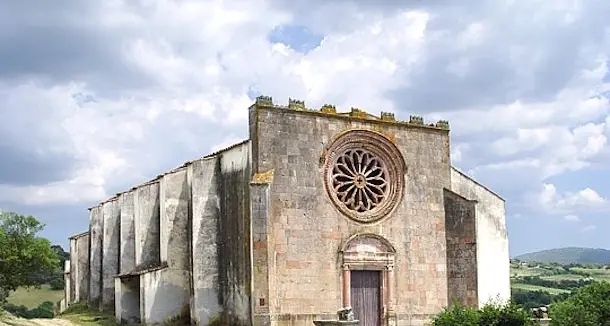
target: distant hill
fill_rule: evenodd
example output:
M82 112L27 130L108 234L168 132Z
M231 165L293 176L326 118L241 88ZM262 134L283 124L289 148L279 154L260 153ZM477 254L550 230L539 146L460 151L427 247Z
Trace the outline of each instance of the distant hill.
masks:
M568 247L564 248L560 248L541 251L520 255L513 258L523 261L534 261L548 263L553 262L563 264L610 264L610 250L589 248Z

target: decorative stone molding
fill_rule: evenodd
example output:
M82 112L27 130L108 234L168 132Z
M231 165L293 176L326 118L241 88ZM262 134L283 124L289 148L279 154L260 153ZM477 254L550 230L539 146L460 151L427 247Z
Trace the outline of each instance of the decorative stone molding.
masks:
M356 234L350 238L342 249L343 269L366 269L385 270L392 271L394 266L396 249L385 239L375 234Z
M367 234L355 234L347 240L341 251L342 255L342 303L344 307L351 307L351 302L350 298L351 283L350 270L376 270L382 272L382 301L384 318L389 321L390 316L394 314L393 300L394 294L394 270L396 250L388 241L379 235L366 233Z
M405 165L401 154L394 144L381 134L367 130L351 130L343 134L334 141L326 151L324 170L324 182L326 190L331 200L341 213L355 221L363 223L373 223L389 216L403 197Z

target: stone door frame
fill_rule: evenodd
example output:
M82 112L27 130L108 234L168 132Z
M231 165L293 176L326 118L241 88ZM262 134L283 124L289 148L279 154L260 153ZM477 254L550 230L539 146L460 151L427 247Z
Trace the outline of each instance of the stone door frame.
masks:
M389 241L381 236L370 233L352 235L345 243L340 252L342 257L342 303L343 307L351 307L351 283L350 279L352 270L375 270L381 272L381 304L383 308L381 312L382 322L387 323L388 317L393 313L394 273L395 256L396 251Z

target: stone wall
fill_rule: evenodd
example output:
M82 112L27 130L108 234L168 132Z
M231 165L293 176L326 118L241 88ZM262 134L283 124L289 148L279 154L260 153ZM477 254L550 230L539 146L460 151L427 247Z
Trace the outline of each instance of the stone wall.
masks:
M69 251L70 251L69 272L69 276L71 285L66 288L68 293L66 297L68 300L68 305L76 301L76 278L77 276L75 272L70 271L77 271L78 249L76 238L72 237L69 238L70 242L70 246Z
M250 212L249 182L251 178L250 157L250 141L223 152L219 154L220 174L217 187L220 200L219 222L217 236L219 247L219 290L224 312L233 325L249 325L251 315L251 277L252 267L251 263Z
M191 319L198 325L206 325L208 321L221 313L222 309L220 300L218 271L219 267L218 260L218 253L219 247L217 242L219 237L218 233L220 209L220 198L218 194L218 185L220 174L220 166L218 157L210 157L201 160L197 160L192 163L192 180L191 184L193 196L192 201L192 210L193 214L192 223L192 276L193 292L191 308Z
M159 180L154 180L149 183L140 186L135 189L134 199L135 239L135 262L137 271L160 266L160 207L159 184Z
M65 284L64 289L64 300L67 306L73 302L73 295L75 287L72 284L72 280L70 270L71 272L71 261L67 259L64 263L63 275ZM70 257L72 257L71 251L70 253Z
M120 207L120 250L119 273L122 274L129 273L135 270L136 263L135 262L135 224L134 201L134 190L120 194L118 203Z
M477 268L476 245L476 237L475 202L466 199L448 190L445 190L445 205L446 219L445 223L447 247L448 298L448 304L458 303L461 305L478 307L477 288Z
M141 294L141 310L142 322L152 324L165 322L171 319L188 320L190 313L189 303L190 299L190 248L189 242L190 236L189 217L190 203L190 188L187 178L188 172L185 166L165 174L161 177L159 186L160 208L160 238L160 246L159 250L162 268L142 273L140 278ZM147 247L141 249L146 251Z
M120 232L120 208L118 198L114 198L104 203L103 204L103 234L102 241L103 245L102 256L102 310L108 310L112 311L115 307L115 282L114 278L119 272L120 246L119 248Z
M89 233L87 232L70 237L70 246L69 250L70 256L69 264L68 268L70 284L65 285L68 293L66 304L77 303L83 301L87 302L89 290L88 284L89 278Z
M103 225L104 220L103 217L103 207L101 205L90 208L90 226L89 230L90 236L90 266L89 293L89 298L88 303L89 307L101 307L102 291L102 269Z
M77 273L74 284L76 288L76 298L75 298L77 302L84 301L88 300L89 286L89 279L90 275L89 270L89 233L86 233L76 238L77 256Z
M263 106L251 107L251 137L254 151L253 164L257 169L255 174L274 170L269 202L270 214L268 219L266 244L261 243L254 250L254 257L270 257L268 270L255 268L254 280L269 279L269 294L257 290L266 284L254 284L254 306L262 315L267 308L273 324L309 324L314 314L334 314L341 305L341 264L338 251L349 237L358 233L370 233L382 236L395 246L397 253L394 304L399 322L423 320L442 309L447 303L447 291L445 221L442 189L450 186L449 139L447 131L413 127L401 124L307 111ZM391 216L381 222L367 225L354 222L337 211L326 195L323 184L322 165L324 149L341 133L352 129L366 129L381 133L401 150L406 166L404 198Z
M451 190L470 200L475 200L477 203L475 208L476 222L477 277L479 307L492 300L499 299L505 301L510 299L510 268L507 233L506 228L504 199L453 167L451 171Z

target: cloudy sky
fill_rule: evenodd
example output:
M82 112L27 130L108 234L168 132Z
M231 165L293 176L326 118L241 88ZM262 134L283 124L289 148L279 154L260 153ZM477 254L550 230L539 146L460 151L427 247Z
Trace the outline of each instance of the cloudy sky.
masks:
M528 0L451 1L447 0L284 0L189 1L185 0L46 0L0 1L0 209L36 215L48 225L43 235L65 246L68 235L88 229L88 206L190 159L247 137L247 108L258 94L271 95L276 102L287 103L289 97L302 99L313 108L329 102L344 110L356 105L371 112L392 111L405 120L411 114L422 114L428 119L447 119L451 123L453 163L506 197L511 254L561 246L610 247L608 238L610 198L609 165L604 163L610 159L610 76L608 69L610 50L610 1Z

